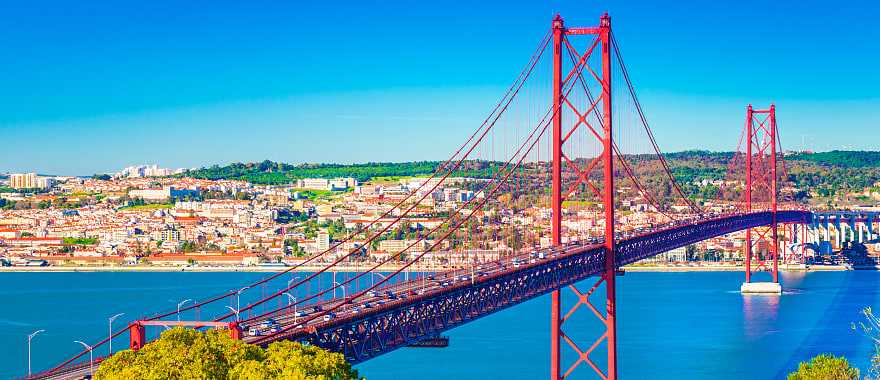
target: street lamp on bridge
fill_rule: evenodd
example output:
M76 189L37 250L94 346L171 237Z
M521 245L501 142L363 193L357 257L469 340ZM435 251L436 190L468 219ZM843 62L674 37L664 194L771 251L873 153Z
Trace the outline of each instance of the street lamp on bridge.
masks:
M242 292L250 288L250 286L245 286L237 291L236 294L236 310L240 310L241 309L240 304L240 297ZM237 316L238 315L238 311L236 311Z
M239 310L230 306L227 305L226 308L230 309L235 315L236 317L236 321L240 321Z
M292 283L300 278L299 276L295 276L288 280L287 283L287 290L294 290L290 287ZM307 291L308 289L308 284L306 284L307 288ZM306 292L308 295L308 291ZM293 292L296 293L296 291ZM294 298L295 300L295 297Z
M177 320L180 321L180 310L182 306L188 302L193 301L190 299L186 299L178 303L177 304Z
M28 375L30 378L31 374L31 342L34 337L40 333L44 332L46 330L40 329L28 335Z
M93 347L81 341L75 340L74 342L80 344L88 350L90 359L89 362L89 375L91 376L94 374L93 369Z
M297 320L297 312L296 308L297 298L291 294L287 292L282 293L288 297L288 304L289 308L292 304L293 306L294 318L294 324L296 324Z
M290 289L291 287L292 282L293 282L301 278L298 276L296 276L287 281L287 288Z
M377 275L379 276L384 280L388 278L380 273L375 272L371 272L371 287L375 286L375 276L373 275Z
M126 313L118 313L108 318L108 347L109 355L112 355L113 351L112 350L112 346L113 334L112 325L113 321L119 317L123 316Z
M340 288L342 290L343 296L343 300L345 300L347 296L345 286L342 285L338 282L334 281L333 284ZM335 296L335 288L334 290L334 298Z

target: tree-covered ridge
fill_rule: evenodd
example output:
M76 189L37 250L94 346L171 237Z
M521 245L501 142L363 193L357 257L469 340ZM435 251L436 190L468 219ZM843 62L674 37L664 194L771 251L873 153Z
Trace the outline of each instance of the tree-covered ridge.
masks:
M802 152L787 154L784 158L786 162L796 162L800 161L813 163L825 166L848 168L880 168L880 151L843 151L835 150L826 152ZM680 160L684 161L697 160L709 163L727 163L733 156L734 152L716 152L701 150L690 150L680 152L666 153L665 156L668 160Z
M354 177L360 181L364 181L377 177L412 176L431 174L440 163L435 161L406 162L402 163L367 163L346 165L342 164L304 164L294 165L266 160L258 163L235 163L224 166L216 165L187 172L184 176L195 178L215 180L219 179L242 180L258 184L286 184L302 178L321 178Z
M787 160L800 161L807 161L826 166L832 166L844 168L876 168L880 167L880 151L836 151L809 153L799 153L786 157Z
M236 163L225 166L217 165L188 172L185 176L207 179L236 179L258 184L288 184L303 178L355 177L361 182L381 177L388 178L429 175L441 165L440 161L428 161L392 163L332 164L303 164L295 165L266 161L258 163ZM866 151L832 151L830 152L789 154L785 156L786 182L794 186L816 192L822 196L832 196L854 191L859 192L880 182L880 152ZM712 198L718 190L711 187L700 187L693 184L704 179L719 180L728 178L728 165L734 156L734 152L717 152L694 150L670 153L665 155L673 174L689 194L702 198ZM638 177L643 181L650 191L666 196L670 191L664 170L656 156L649 154L625 156ZM465 162L451 175L456 177L490 178L503 166L504 162L475 160ZM536 164L525 164L540 172L550 170L546 163Z
M407 177L428 175L434 172L442 162L436 161L427 161L392 163L332 164L305 164L293 165L266 160L258 163L235 163L222 167L217 165L191 171L180 175L193 178L217 180L219 179L242 180L257 184L287 184L303 178L325 178L352 177L361 181L365 181L381 177ZM452 175L460 177L488 178L504 164L500 162L488 161L467 161L462 163Z

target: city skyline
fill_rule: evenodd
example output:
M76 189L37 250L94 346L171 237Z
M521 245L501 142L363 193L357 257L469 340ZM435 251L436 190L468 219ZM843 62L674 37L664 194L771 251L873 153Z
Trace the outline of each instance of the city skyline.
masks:
M216 164L270 160L294 163L441 160L451 153L440 147L458 144L479 122L523 63L522 57L540 38L554 12L564 13L573 24L590 24L597 12L608 9L648 115L666 152L697 148L729 151L742 126L742 113L747 102L762 106L774 101L779 108L785 149L799 149L803 140L814 150L875 149L879 141L871 132L880 118L874 89L880 82L870 65L877 60L876 49L864 49L878 37L865 8L877 5L838 5L832 10L818 3L801 4L795 9L784 4L742 4L735 9L703 4L671 4L647 13L648 3L629 4L554 2L505 8L502 15L489 21L477 16L496 4L472 4L468 6L365 4L327 5L237 5L195 12L177 3L173 18L161 4L121 7L57 5L47 10L20 4L3 6L13 21L0 27L9 36L4 50L17 59L0 62L0 128L7 152L0 171L76 175L110 172L138 163L156 163L164 167L199 167ZM847 131L828 135L825 130L845 124ZM696 6L702 17L691 17ZM375 17L354 17L367 12Z

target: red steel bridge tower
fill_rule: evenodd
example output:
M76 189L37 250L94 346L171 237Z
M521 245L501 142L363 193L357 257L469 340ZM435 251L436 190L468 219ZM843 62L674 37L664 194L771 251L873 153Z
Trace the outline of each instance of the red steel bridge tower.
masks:
M607 13L602 16L598 27L566 28L562 19L558 14L552 21L553 54L552 69L553 73L552 86L553 105L552 124L552 189L551 204L552 212L551 231L552 245L557 246L562 245L562 202L572 195L581 185L587 185L601 201L604 208L605 229L604 234L605 261L604 272L596 284L587 292L581 292L574 285L568 286L578 298L578 302L563 316L560 290L552 291L551 326L551 380L565 379L580 364L585 363L595 370L603 379L617 379L617 357L615 276L617 267L615 260L615 230L614 201L611 80L612 58L611 20ZM563 331L563 324L581 305L589 308L604 323L606 332L585 350L578 345ZM563 148L568 140L578 128L588 128L601 144L603 152L585 168L580 168L573 157L568 157ZM595 99L591 96L588 106L579 108L576 101L564 90L571 81L584 80L581 75L585 71L598 83L601 92ZM590 358L590 353L604 341L607 347L607 370L603 372ZM604 281L606 296L606 309L604 314L590 303L589 297ZM562 340L577 353L578 359L562 373L561 354ZM568 38L591 34L595 39L583 53L577 52ZM601 187L592 184L589 174L598 164L602 163L603 181ZM563 189L563 164L575 173L577 178L572 184ZM563 54L571 54L574 67L563 77ZM595 54L600 55L601 68L598 74L589 66L589 58ZM563 125L563 110L575 116L573 121ZM588 116L601 114L598 118L602 125L591 125Z
M747 112L744 135L746 140L744 206L746 212L752 212L755 206L772 212L773 218L769 228L746 229L746 242L745 283L751 283L753 251L755 247L767 243L773 266L769 268L766 257L760 258L754 270L770 270L772 274L772 282L778 284L778 251L777 218L777 152L778 138L775 105L771 105L769 109L755 110L750 103L747 108Z

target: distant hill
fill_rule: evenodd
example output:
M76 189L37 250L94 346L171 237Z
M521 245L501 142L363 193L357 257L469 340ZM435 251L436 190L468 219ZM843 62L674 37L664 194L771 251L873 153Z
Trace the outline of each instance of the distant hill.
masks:
M821 165L845 168L875 168L880 167L880 151L835 151L811 153L800 153L786 157L786 160L797 161L804 161L813 162Z
M369 163L345 165L341 164L305 164L295 165L275 162L267 160L257 163L235 163L224 166L215 165L210 167L188 171L180 176L215 180L223 179L243 180L258 184L287 184L302 178L322 178L353 177L362 182L376 177L410 176L431 174L440 163L427 161L419 162L389 163Z
M258 184L287 184L302 178L356 177L360 182L380 177L393 177L427 175L433 172L440 165L440 161L428 161L393 163L331 164L302 164L296 165L267 161L252 163L235 163L224 166L217 165L190 171L181 175L194 178L243 180ZM788 154L785 158L785 167L789 182L794 186L832 196L840 192L860 191L880 181L880 151L832 151L828 152ZM722 179L726 177L728 164L733 156L734 152L716 152L695 150L670 153L665 155L673 173L690 194L696 194L703 190L695 188L691 183L704 179ZM627 158L640 178L646 178L647 187L661 183L665 175L658 159L652 155L632 155ZM484 177L501 163L480 161L470 162L455 175L461 176Z

